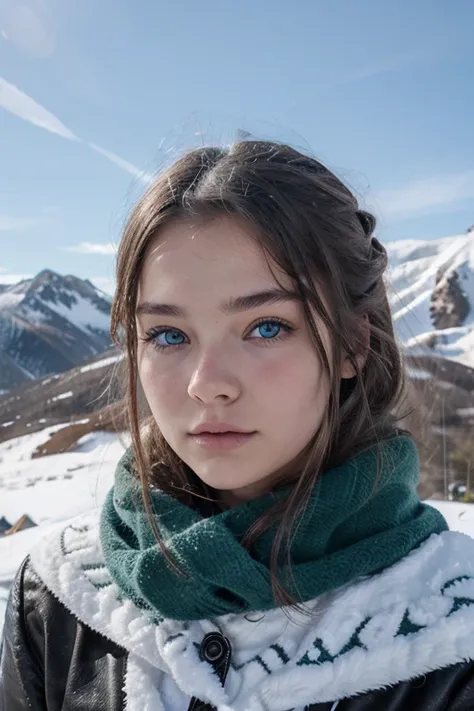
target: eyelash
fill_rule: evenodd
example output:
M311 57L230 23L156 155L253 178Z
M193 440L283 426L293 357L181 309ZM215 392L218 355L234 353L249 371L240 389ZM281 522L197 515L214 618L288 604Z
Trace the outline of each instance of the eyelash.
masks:
M277 324L285 331L272 338L258 338L254 340L263 341L264 348L274 343L283 339L288 336L296 330L294 327L278 318L262 318L251 326L248 332L251 332L263 324L269 323L274 325ZM187 344L185 343L164 345L156 343L155 339L160 335L169 331L173 331L184 335L179 329L170 327L150 328L140 340L145 343L152 343L154 348L158 351L168 351L173 350Z

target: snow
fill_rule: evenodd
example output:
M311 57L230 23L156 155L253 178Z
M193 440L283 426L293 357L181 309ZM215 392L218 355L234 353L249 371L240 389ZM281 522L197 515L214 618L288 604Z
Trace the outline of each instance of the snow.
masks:
M392 265L393 267L406 262L425 258L429 259L436 256L453 238L448 237L437 240L396 240L385 245Z
M70 308L61 302L55 303L48 301L47 304L48 308L54 311L71 322L83 331L90 331L90 329L98 329L108 332L110 328L110 319L109 315L99 310L92 302L78 294L70 292L74 296L75 302Z
M461 408L457 410L457 414L460 416L465 417L474 417L474 407L471 407L467 408Z
M394 322L397 328L397 335L405 342L419 334L432 330L432 324L429 311L426 307L427 301L429 305L430 297L433 289L429 288L418 294L408 303L397 310L393 310L397 303L392 303L392 313ZM399 294L400 304L404 303L401 296Z
M440 355L467 365L474 367L474 235L467 234L430 241L404 240L392 242L385 244L389 257L389 269L387 277L389 296L396 332L409 354L414 355L419 347L428 344L433 335L437 337L434 349L428 351L433 355ZM434 330L429 308L438 272L449 273L454 270L458 273L460 287L470 303L471 309L466 321L460 327L443 330Z
M73 392L72 391L68 391L52 398L51 397L51 401L55 401L69 398L73 396Z
M455 530L466 534L474 538L474 504L467 504L456 502L432 500L428 500L427 503L439 510L445 518L451 530Z
M88 372L93 370L102 368L113 364L119 361L124 357L120 354L115 356L109 357L95 362L91 364L80 368L80 373Z
M24 294L19 294L15 293L10 290L8 290L0 295L0 310L5 309L9 309L19 304L24 298Z
M24 320L30 325L40 327L44 324L46 319L45 315L41 312L32 308L29 304L23 304L21 307L21 315Z
M0 294L0 311L10 309L15 307L21 303L25 297L25 295L31 280L24 280L9 286L4 292Z
M13 524L26 512L39 526L0 539L0 635L3 624L4 612L10 586L18 567L33 545L56 524L100 506L112 484L115 467L127 444L126 437L123 442L118 436L103 432L95 432L82 438L76 451L31 460L31 455L38 445L47 441L51 434L67 424L47 428L41 432L10 440L0 445L0 517L4 516Z
M116 437L112 440L109 433L94 433L95 443L89 442L83 451L54 455L33 460L21 459L16 464L10 463L7 468L4 461L0 465L0 486L3 490L1 498L1 514L13 523L26 512L42 529L42 525L64 520L100 504L112 483L114 467L123 450L123 446ZM0 546L5 542L0 539Z
M77 443L76 452L89 452L93 451L97 446L97 437L96 433L88 433L79 439ZM116 439L116 434L108 432L102 432L101 435L101 442L104 446L106 442L114 443Z
M50 439L51 435L63 428L69 426L69 423L65 423L46 428L37 432L8 440L0 445L0 489L4 483L5 477L9 478L11 474L16 478L16 473L10 471L12 466L16 466L18 463L26 461L29 467L34 469L36 463L30 459L32 454L40 445L45 443ZM1 499L3 507L3 495Z
M432 374L427 371L410 367L406 367L406 371L408 376L412 379L425 380L432 378Z
M68 321L81 330L89 334L97 329L108 333L110 329L110 318L109 314L102 312L93 302L72 290L67 290L66 295L73 300L70 307L60 301L61 292L59 293L57 302L50 300L43 300L42 302L47 309L57 314ZM23 304L21 307L21 313L24 319L30 324L37 326L42 326L49 317L29 304ZM41 295L37 297L41 300Z
M61 376L58 374L56 375L54 375L48 378L43 380L41 383L42 386L44 386L48 384L53 380L57 379Z

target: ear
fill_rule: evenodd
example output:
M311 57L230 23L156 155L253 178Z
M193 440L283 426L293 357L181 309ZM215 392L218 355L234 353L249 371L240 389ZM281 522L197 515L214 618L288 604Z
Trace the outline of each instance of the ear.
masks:
M355 355L355 359L358 365L359 371L364 367L367 357L370 345L370 323L367 314L363 314L360 318L359 327L358 351ZM352 359L345 355L341 367L341 379L351 379L358 374Z

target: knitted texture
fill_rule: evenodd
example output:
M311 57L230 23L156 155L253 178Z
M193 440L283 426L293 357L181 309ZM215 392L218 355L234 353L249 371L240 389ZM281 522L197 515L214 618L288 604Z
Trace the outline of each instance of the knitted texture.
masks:
M101 513L101 544L108 570L124 595L157 616L178 620L209 619L223 614L263 611L276 607L271 588L270 557L276 528L266 530L249 552L239 543L252 524L280 498L288 495L286 488L206 518L196 511L157 489L150 490L156 523L168 551L184 575L177 573L169 564L157 544L142 502L140 485L133 473L133 453L129 450L118 464L114 486L108 494ZM438 511L420 501L416 493L419 471L416 447L408 437L399 436L363 452L339 466L322 474L316 482L308 506L299 519L292 537L291 552L291 575L284 569L280 571L280 578L288 590L303 602L340 587L359 577L375 573L398 561L433 534L447 530L447 523Z

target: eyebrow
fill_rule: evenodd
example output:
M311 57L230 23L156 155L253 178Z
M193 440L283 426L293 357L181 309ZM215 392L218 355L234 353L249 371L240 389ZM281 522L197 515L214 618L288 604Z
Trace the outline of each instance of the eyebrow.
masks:
M295 292L279 288L247 294L246 295L232 298L220 305L220 310L229 315L234 314L253 309L263 306L292 301L300 303L301 299ZM136 316L149 315L155 315L173 317L186 317L186 311L182 308L172 304L158 303L145 301L139 304L136 309Z

